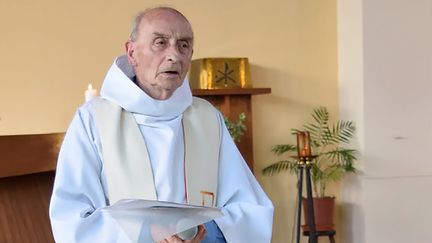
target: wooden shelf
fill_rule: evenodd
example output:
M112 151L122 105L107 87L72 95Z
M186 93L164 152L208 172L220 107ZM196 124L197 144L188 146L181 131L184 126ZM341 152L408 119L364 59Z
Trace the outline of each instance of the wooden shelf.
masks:
M192 91L193 95L197 96L216 95L249 95L266 94L271 93L271 88L229 88L225 89L192 89Z

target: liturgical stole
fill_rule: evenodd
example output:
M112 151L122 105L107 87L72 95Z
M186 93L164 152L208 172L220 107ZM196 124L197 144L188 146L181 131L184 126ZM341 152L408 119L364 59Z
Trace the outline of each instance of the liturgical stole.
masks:
M111 204L121 199L139 199L158 200L155 188L153 174L145 141L142 135L133 115L116 104L102 98L97 98L94 102L95 121L101 142L104 165L104 172L106 177L109 202ZM220 138L220 128L216 109L205 101L193 97L193 103L183 114L183 130L185 149L184 147L185 159L184 163L185 169L186 197L187 203L195 205L215 206L217 193Z

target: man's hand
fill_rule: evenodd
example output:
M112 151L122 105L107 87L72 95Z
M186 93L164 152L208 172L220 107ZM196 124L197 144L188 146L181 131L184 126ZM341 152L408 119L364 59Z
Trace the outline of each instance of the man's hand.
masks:
M199 243L204 239L206 232L204 225L199 225L197 235L191 240L183 240L177 236L175 235L163 240L164 241L160 241L157 243Z

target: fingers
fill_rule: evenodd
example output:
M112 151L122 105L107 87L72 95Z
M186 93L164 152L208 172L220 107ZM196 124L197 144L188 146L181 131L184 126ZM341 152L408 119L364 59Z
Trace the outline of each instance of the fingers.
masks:
M206 232L204 225L199 225L197 234L192 240L188 240L184 241L182 239L175 235L168 238L162 241L158 242L159 243L199 243L205 238Z
M183 243L185 242L178 237L174 235L175 236L172 236L166 239L168 241L165 243Z
M192 240L188 241L183 241L186 243L200 243L204 238L206 234L206 230L204 226L205 225L199 225L198 227L198 231L196 236Z
M166 240L168 239L165 239L161 241L156 242L159 243L170 243Z
M199 242L204 239L205 236L207 231L206 230L204 226L205 225L199 225L198 228L197 238L199 239Z

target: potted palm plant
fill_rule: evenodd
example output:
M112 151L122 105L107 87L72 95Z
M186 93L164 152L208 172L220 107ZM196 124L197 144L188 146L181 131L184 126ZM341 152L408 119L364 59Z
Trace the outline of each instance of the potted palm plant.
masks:
M313 122L307 123L301 129L310 132L310 139L312 154L316 156L311 166L311 177L314 196L314 203L315 221L317 226L317 230L328 230L333 229L333 218L334 202L335 198L327 195L326 190L329 183L340 181L345 173L356 173L355 164L357 150L348 147L353 138L356 129L353 122L341 120L334 124L329 124L330 116L328 110L324 107L318 107L313 110L312 114ZM285 171L295 174L298 168L298 160L293 156L297 151L297 146L292 144L279 144L272 147L272 152L279 156L285 156L283 159L273 163L263 169L263 174L270 176ZM305 212L306 228L307 230L307 212L305 207ZM325 219L319 218L326 215L332 218ZM299 129L292 129L293 134L297 133ZM320 211L322 204L326 209Z

